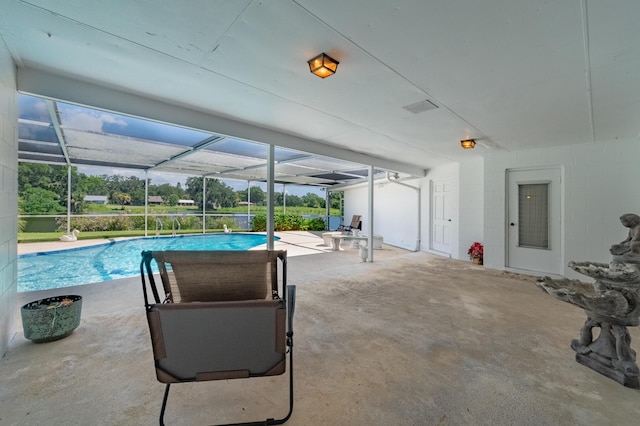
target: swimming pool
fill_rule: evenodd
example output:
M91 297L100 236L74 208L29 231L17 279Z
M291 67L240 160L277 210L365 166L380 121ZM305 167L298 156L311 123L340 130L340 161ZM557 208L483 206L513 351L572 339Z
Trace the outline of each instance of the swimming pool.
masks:
M18 257L18 292L23 292L59 288L106 281L139 275L140 271L141 251L149 250L246 250L266 243L266 235L256 234L230 233L232 234L206 234L169 237L155 237L139 238L85 247L49 252L22 255Z

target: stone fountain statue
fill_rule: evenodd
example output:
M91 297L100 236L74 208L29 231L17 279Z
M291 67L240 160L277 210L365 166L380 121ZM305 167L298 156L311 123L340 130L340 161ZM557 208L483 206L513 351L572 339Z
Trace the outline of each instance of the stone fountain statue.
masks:
M576 361L610 378L627 387L640 388L639 371L636 361L636 353L630 346L630 337L627 327L640 325L640 216L633 214L624 214L620 218L622 224L629 229L628 237L622 242L612 245L610 249L613 259L609 264L586 262L570 262L568 266L577 272L595 279L595 283L588 283L577 280L542 278L538 280L537 285L554 297L583 308L588 317L580 332L580 337L571 342L571 347L576 353ZM594 340L592 331L595 326L600 328L599 336Z

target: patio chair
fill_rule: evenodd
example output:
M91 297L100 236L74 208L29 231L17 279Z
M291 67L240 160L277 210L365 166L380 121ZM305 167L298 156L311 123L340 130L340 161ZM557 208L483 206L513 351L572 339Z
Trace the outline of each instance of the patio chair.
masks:
M361 215L353 215L350 225L346 226L342 224L337 228L337 231L349 232L356 229L361 230L362 226Z
M293 370L292 365L293 331L293 316L295 304L295 286L286 285L286 251L266 251L143 251L140 265L144 298L154 357L157 381L166 384L160 415L160 425L164 425L164 416L171 384L177 383L259 377L283 374L286 370L286 354L288 346L289 360L289 412L281 419L268 418L264 421L234 424L276 425L285 423L293 412ZM151 260L157 263L162 283L163 298L157 287ZM278 259L281 267L281 292L278 285ZM154 298L150 303L146 280Z

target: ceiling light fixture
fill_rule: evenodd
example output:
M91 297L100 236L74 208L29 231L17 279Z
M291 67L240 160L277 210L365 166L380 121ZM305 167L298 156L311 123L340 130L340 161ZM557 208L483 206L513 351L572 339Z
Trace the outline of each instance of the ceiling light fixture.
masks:
M327 55L324 52L308 61L310 72L323 79L332 75L336 72L339 62Z
M463 140L460 142L463 149L472 149L474 148L476 143L474 139L466 139L468 140Z

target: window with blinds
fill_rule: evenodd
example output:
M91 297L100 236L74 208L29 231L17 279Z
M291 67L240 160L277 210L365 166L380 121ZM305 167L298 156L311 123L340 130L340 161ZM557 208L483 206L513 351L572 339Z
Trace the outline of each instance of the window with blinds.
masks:
M542 184L526 184L518 185L518 247L545 249L549 249L549 201L548 197L549 189L549 184L544 183Z

